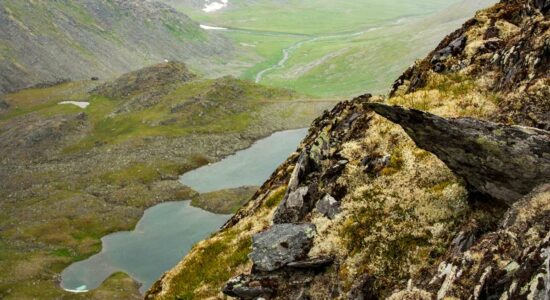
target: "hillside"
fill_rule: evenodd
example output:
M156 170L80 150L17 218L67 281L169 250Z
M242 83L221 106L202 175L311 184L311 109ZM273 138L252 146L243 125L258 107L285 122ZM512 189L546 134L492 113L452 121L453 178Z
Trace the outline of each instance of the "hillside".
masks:
M87 294L73 295L59 288L60 272L73 262L82 260L100 251L102 237L116 231L131 230L147 208L162 202L188 199L198 194L176 180L184 172L218 160L250 145L258 139L280 130L305 127L316 115L333 104L304 100L291 91L266 87L230 77L208 79L195 74L183 63L170 62L151 66L121 76L109 82L87 81L69 82L45 88L28 89L15 93L3 95L0 101L0 267L0 299L60 298L64 297L106 299L139 297L138 285L125 274L115 274L97 290Z
M297 150L217 234L197 244L177 266L163 276L148 292L147 299L217 299L227 296L249 299L548 299L550 291L549 267L550 195L550 134L547 130L550 111L549 2L536 0L504 0L490 8L480 11L458 30L448 36L424 59L414 64L395 83L389 97L366 95L339 104L313 122L308 135Z
M209 75L223 74L237 74L239 66L233 65L229 62L234 50L231 42L221 36L202 30L199 25L183 14L162 3L144 0L130 1L117 0L113 1L102 0L94 1L30 1L4 0L0 4L0 93L18 90L32 85L65 80L81 80L93 77L108 78L148 65L169 60L185 61L193 69Z

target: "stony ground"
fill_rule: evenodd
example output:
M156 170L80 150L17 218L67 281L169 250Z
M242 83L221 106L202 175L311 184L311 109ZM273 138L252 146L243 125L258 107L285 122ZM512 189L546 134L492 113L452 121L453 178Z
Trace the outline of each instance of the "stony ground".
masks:
M124 298L138 295L135 284L126 276L114 276L95 292L76 296L63 292L58 286L60 272L71 263L85 258L99 251L101 247L100 238L110 232L132 229L145 209L163 201L189 199L197 193L177 182L178 175L247 147L256 140L279 130L304 127L323 109L330 107L331 103L296 100L297 96L286 90L266 88L229 77L213 80L200 78L193 74L182 63L172 62L151 67L123 76L112 82L72 82L41 89L31 89L3 96L0 117L0 267L0 299L52 298ZM218 199L216 203L228 206L219 210L234 210L234 203L219 202L221 195L205 195L204 199ZM76 101L90 103L85 109L71 104L59 105L60 101ZM236 192L237 201L242 201L242 193Z

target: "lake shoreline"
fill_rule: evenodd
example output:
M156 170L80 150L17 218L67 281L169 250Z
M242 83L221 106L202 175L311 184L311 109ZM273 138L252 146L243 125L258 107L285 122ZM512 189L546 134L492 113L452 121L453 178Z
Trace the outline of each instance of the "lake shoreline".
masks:
M98 257L107 255L112 247L109 245L109 241L121 235L131 235L135 232L140 232L142 222L145 222L150 214L155 214L155 209L160 208L166 205L178 205L184 202L185 208L196 212L193 214L207 214L212 216L219 216L224 220L215 227L208 231L197 240L193 240L193 244L204 238L209 234L220 228L231 216L226 214L216 214L191 205L191 200L185 200L181 201L171 201L160 203L148 208L144 211L142 216L131 231L120 231L111 233L101 238L102 247L101 251L81 261L76 262L68 266L62 273L62 279L59 284L61 288L68 292L75 293L90 292L100 287L104 281L115 272L121 272L126 274L138 282L142 284L140 289L141 293L145 292L149 287L160 275L154 276L153 280L146 282L139 278L140 276L130 271L118 268L106 266L107 271L103 272L99 270L100 275L100 280L96 280L94 284L87 284L79 283L68 286L64 283L65 278L63 274L70 271L72 267L82 265L89 261L93 262L92 265L82 268L87 271L93 267L102 264L95 261ZM180 177L182 177L186 174L191 173L202 168L216 167L218 163L226 161L246 161L247 159L238 156L261 153L265 154L264 148L251 152L251 149L268 146L273 148L272 143L277 143L288 141L290 146L281 148L285 150L279 157L280 162L275 161L268 165L264 165L262 171L266 171L264 177L268 177L273 169L274 169L288 157L297 147L299 143L308 130L303 128L275 132L261 139L257 140L247 148L239 150L215 163L203 166L187 172ZM225 189L213 187L213 192L225 193ZM237 189L242 186L238 184L232 189ZM286 138L288 134L292 135L293 139ZM263 181L261 177L256 176L258 181ZM245 202L251 197L248 194ZM179 261L182 257L178 257L175 262ZM207 217L208 221L211 221L211 217ZM173 226L166 226L166 228L173 228ZM273 155L268 155L270 159ZM251 193L248 189L246 193ZM191 245L187 245L189 249L190 249Z

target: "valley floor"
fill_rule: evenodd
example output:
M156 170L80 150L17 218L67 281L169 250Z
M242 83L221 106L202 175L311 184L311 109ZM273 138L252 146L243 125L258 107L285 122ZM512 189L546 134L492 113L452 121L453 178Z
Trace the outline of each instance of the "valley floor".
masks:
M132 229L147 208L164 201L189 199L197 193L180 184L177 178L184 172L219 159L251 145L255 140L280 130L305 127L317 114L331 106L333 102L293 101L299 97L289 91L263 87L228 77L215 80L196 78L180 63L168 63L141 70L111 82L71 82L42 89L31 89L2 96L7 107L0 110L0 178L0 269L0 297L6 299L51 298L67 297L72 298L138 297L137 287L127 276L114 275L97 290L87 294L70 294L59 288L59 274L66 266L98 252L101 247L100 238L112 232ZM89 104L81 107L73 104L57 104L64 101L72 101ZM131 76L137 76L145 81L134 82Z

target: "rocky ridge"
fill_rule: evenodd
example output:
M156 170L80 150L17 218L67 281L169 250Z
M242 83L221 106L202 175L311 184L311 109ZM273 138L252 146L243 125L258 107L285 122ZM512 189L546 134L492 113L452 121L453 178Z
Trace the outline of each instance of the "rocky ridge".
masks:
M210 75L235 74L239 66L233 65L226 69L220 70L217 60L229 61L234 50L231 42L216 34L202 30L196 22L167 5L156 1L139 0L135 1L116 0L112 1L101 0L95 1L19 1L7 0L0 2L0 93L6 93L48 82L58 83L61 79L80 80L93 78L108 79L124 73L167 60L185 61L193 68ZM227 72L233 66L235 70Z
M147 294L147 298L166 299L181 297L192 299L225 297L221 293L244 299L546 299L550 292L548 249L550 210L548 150L548 61L546 41L549 34L547 1L509 0L482 11L456 32L450 35L425 59L418 62L398 79L389 98L367 95L340 104L316 120L296 153L280 166L246 205L213 237L198 244L180 264L163 276ZM300 232L304 226L315 232L310 243ZM262 243L267 236L272 246L269 250ZM208 268L209 273L198 272L194 278L197 267ZM379 102L405 106L411 109L383 105ZM210 262L213 253L220 257ZM215 267L222 262L225 268Z

